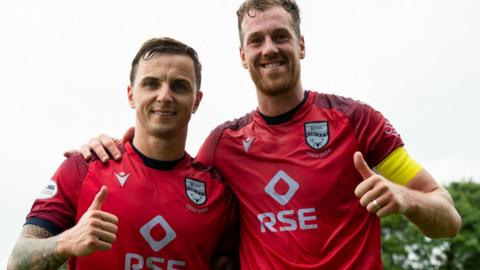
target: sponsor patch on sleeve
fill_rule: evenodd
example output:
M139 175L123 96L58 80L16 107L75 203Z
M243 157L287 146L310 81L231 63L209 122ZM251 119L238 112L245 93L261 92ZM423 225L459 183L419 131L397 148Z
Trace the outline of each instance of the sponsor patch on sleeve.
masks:
M53 180L49 180L47 184L47 185L44 186L40 192L39 196L36 198L41 199L48 199L52 198L57 194L58 188L56 182Z

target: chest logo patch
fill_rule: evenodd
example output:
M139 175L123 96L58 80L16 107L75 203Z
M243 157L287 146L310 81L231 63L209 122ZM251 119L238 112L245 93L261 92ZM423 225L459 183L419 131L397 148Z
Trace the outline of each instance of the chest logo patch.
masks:
M304 124L305 134L305 138L307 145L316 150L318 150L322 148L328 143L329 139L329 129L328 122L326 121L322 121L318 122L309 122Z
M256 138L254 137L249 137L243 140L243 145L245 152L248 152L251 146L253 141Z
M207 200L206 188L206 184L203 182L198 180L192 179L187 177L186 179L185 177L185 188L187 196L191 201L197 205L201 205L205 203Z
M127 180L130 174L127 174L123 172L119 172L121 173L115 173L115 175L121 186L123 187L123 186Z

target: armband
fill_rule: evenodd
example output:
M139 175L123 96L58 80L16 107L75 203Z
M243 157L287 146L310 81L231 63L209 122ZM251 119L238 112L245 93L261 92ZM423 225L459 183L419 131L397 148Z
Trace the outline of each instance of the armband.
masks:
M416 161L409 156L407 152L403 147L399 147L387 156L380 164L376 166L375 170L380 174L389 180L398 184L403 185L407 185L412 178L419 173L422 168Z

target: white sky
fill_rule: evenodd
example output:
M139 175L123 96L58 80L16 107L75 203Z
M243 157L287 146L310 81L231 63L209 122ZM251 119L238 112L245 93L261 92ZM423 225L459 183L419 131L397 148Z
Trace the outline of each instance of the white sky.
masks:
M193 156L211 129L222 122L240 116L256 107L255 91L247 73L241 66L238 55L238 38L235 12L241 0L179 0L175 1L87 0L59 0L33 1L3 1L0 5L0 27L1 125L0 171L3 194L0 198L0 268L5 268L7 258L35 197L63 160L62 151L78 147L102 132L118 137L134 122L134 112L128 107L126 91L131 60L142 43L151 37L172 36L196 48L203 64L203 84L204 100L191 122L187 149ZM403 138L409 152L441 182L471 177L480 182L479 134L480 96L480 2L476 0L362 0L298 0L302 11L302 30L305 37L307 55L302 64L302 80L305 88L347 96L364 101L382 112L394 125Z

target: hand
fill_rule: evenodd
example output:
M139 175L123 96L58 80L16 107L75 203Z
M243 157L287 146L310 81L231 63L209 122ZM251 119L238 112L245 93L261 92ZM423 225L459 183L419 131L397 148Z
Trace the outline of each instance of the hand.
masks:
M355 194L360 200L360 204L365 207L369 212L374 213L379 217L384 217L393 214L403 214L408 208L408 200L406 199L408 191L406 187L401 186L387 180L380 175L378 175L370 169L360 152L356 152L354 155L354 165L364 180L356 187ZM374 200L375 200L377 205L375 205Z
M115 139L105 134L102 134L97 137L89 140L88 144L82 145L80 151L75 149L69 150L64 152L64 157L68 158L73 155L78 153L82 154L83 158L87 160L90 160L92 156L92 151L97 155L102 162L107 162L110 158L107 152L111 153L115 160L119 160L121 156L120 152L115 143Z
M102 204L105 199L107 191L107 187L103 186L96 195L90 206L75 226L59 235L58 244L58 253L65 258L69 258L73 256L87 256L98 250L108 250L112 247L112 243L116 240L117 226L118 221L117 217L107 212L101 211Z
M107 162L110 158L109 154L116 160L121 160L121 154L115 142L115 139L105 134L102 134L97 137L92 139L86 144L81 147L80 151L76 150L71 150L64 152L64 156L68 158L69 157L74 154L81 153L84 158L88 161L92 156L92 151L97 155L102 162ZM130 127L125 133L122 138L121 143L129 141L133 138L134 134L134 127Z

